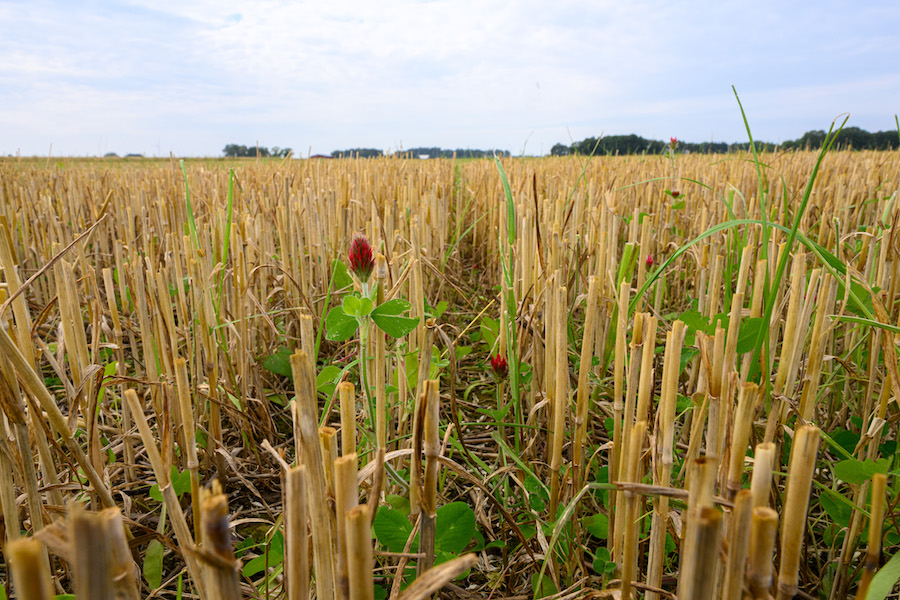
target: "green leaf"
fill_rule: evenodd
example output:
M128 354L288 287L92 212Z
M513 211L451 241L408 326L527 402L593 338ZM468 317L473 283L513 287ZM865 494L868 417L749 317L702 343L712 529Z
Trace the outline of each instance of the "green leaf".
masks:
M897 582L900 581L900 552L894 554L891 558L873 577L867 594L865 600L884 600L892 591Z
M456 359L460 360L473 352L473 348L470 346L456 346L455 351Z
M190 491L190 471L186 469L184 472L179 472L176 466L172 465L171 470L170 477L173 489L179 498L184 493ZM163 496L157 483L151 487L149 494L151 498L159 502L163 502Z
M359 326L359 322L353 317L346 314L342 307L335 307L331 309L326 317L325 325L326 329L326 339L333 341L345 341L355 334Z
M342 372L340 368L333 365L327 365L317 374L316 383L317 390L322 391L322 388L330 384L334 384L337 378L339 378Z
M284 555L284 549L283 536L280 531L276 531L268 545L268 557L265 553L252 559L245 564L242 569L242 573L245 577L250 578L264 571L267 567L276 567L283 563Z
M337 259L333 263L333 278L332 283L334 290L340 290L352 286L353 282L352 278L345 263Z
M274 353L263 359L260 364L265 369L271 373L291 378L292 376L292 371L290 363L291 350L286 346L282 346Z
M844 429L841 429L832 434L832 440L842 448L849 454L853 453L860 439L860 435L852 431Z
M371 312L371 316L376 325L391 337L398 338L405 336L419 324L419 319L401 316L411 308L410 303L400 299L395 299L386 302L378 306Z
M431 316L436 319L440 318L448 308L448 304L446 300L441 300L436 306L432 307L426 303L426 312Z
M163 553L164 549L162 543L155 539L149 542L145 553L143 565L143 576L149 587L154 590L160 587L162 583L162 575Z
M603 547L598 548L598 549L592 564L593 569L600 575L611 574L615 569L615 562L610 560L610 555L608 550Z
M489 350L493 348L496 340L499 334L499 321L489 317L483 317L480 326L482 337Z
M373 310L374 306L373 301L369 298L364 296L359 299L358 317L361 318L370 314Z
M852 509L848 504L837 499L830 493L826 492L819 495L819 501L822 507L835 524L848 528L852 514Z
M391 552L402 552L412 530L412 526L405 516L399 510L394 510L386 506L380 506L377 512L373 524L373 529L377 540Z
M589 533L595 537L601 539L606 539L608 535L608 518L606 514L602 513L598 513L591 516L585 517L582 522Z
M348 316L355 317L360 317L360 297L349 295L343 298L342 305L343 312Z
M763 319L760 317L755 317L742 320L740 324L736 349L738 354L741 354L752 351L760 329L763 325Z
M887 459L881 459L875 461L868 459L864 460L852 459L847 459L834 464L833 471L835 477L847 483L854 484L860 484L871 478L875 473L887 473Z
M436 512L435 535L435 548L447 552L458 555L464 550L474 536L475 528L475 515L473 509L463 502L455 502L439 507Z
M551 578L546 575L540 576L540 573L533 573L531 580L535 600L556 594L557 593L557 589Z
M411 509L409 499L403 496L391 494L387 494L385 499L392 508L400 512L404 516L408 517Z

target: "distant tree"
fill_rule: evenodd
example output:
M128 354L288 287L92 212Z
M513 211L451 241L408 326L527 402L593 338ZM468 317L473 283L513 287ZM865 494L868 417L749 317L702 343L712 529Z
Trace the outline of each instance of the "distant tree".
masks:
M552 147L550 152L551 156L566 156L572 153L572 148L561 143L557 143Z
M223 152L224 156L229 158L242 157L249 157L253 158L274 156L283 158L290 154L291 148L280 148L276 146L270 151L267 147L261 146L247 146L235 144L229 144L224 147Z
M118 154L114 152L107 152L104 156L104 157L111 158L118 158Z
M374 158L383 156L382 150L369 148L352 148L354 149L342 150L336 150L331 153L332 157L337 158L345 157L350 158Z

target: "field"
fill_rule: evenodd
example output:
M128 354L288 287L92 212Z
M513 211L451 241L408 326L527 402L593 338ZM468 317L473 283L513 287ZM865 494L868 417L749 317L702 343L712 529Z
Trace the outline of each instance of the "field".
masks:
M785 153L480 160L287 160L0 159L0 408L0 494L5 592L17 598L205 598L374 599L474 598L821 599L897 597L900 540L897 436L900 395L900 245L897 238L900 155L894 152Z

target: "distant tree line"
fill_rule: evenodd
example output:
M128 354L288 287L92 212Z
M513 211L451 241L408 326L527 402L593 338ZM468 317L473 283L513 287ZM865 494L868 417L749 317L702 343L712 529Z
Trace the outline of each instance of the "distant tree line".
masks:
M453 158L454 154L459 158L481 158L490 157L494 155L509 157L511 152L503 150L458 149L454 150L435 147L418 147L394 152L391 156L406 158ZM355 148L346 150L335 150L330 155L335 158L348 157L371 158L385 155L381 150L369 148Z
M331 152L331 156L334 158L348 157L371 158L375 158L383 156L383 151L378 149L368 148L351 148L353 149L341 150L336 150Z
M872 133L857 127L846 127L838 133L835 143L835 147L844 148L879 150L886 150L897 149L900 144L900 136L897 131L881 131ZM798 139L784 142L781 146L787 149L803 149L807 148L814 149L821 148L827 134L824 130L814 130L807 132Z
M270 150L266 147L262 146L247 146L235 144L227 144L223 150L224 156L229 158L238 157L272 157L283 158L292 153L292 148L280 148L276 146Z
M564 156L572 154L587 155L662 154L669 147L669 143L658 140L647 139L634 134L607 136L601 138L591 137L567 146L558 142L551 149L551 156ZM900 144L900 138L897 131L883 131L871 133L856 127L846 127L838 134L834 147L860 150L864 149L881 150L897 149ZM695 143L678 140L677 151L683 153L724 153L749 150L749 142L738 143L712 142ZM820 149L827 135L824 130L807 131L799 139L786 141L780 144L781 149ZM779 146L770 142L755 141L756 149L771 151Z

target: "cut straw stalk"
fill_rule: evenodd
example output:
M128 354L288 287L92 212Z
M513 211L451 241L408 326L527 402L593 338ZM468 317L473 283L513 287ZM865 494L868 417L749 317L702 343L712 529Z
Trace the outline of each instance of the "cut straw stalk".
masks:
M39 542L31 538L25 538L12 541L4 548L8 557L12 573L13 586L18 600L52 600L54 596L49 567L46 558L46 548Z
M667 333L662 380L662 388L658 415L659 423L659 431L656 437L657 447L655 454L654 485L668 487L671 480L671 473L674 460L674 441L676 402L682 345L685 327L683 321L674 321L671 331ZM662 495L654 499L654 510L651 524L650 545L647 574L647 584L657 588L661 587L669 506L669 496ZM656 600L660 597L657 592L647 591L647 600Z
M640 500L640 496L634 492L624 491L624 526L622 534L623 539L623 552L621 577L622 581L621 595L623 600L630 600L632 589L632 581L636 579L637 571L637 552L639 529L638 525L639 521L638 504ZM640 467L642 450L647 428L647 421L641 421L633 425L628 452L624 481L636 483L640 481Z
M347 513L353 509L359 504L357 482L358 459L355 453L338 458L334 463L335 485L335 516L338 551L339 574L338 583L342 597L347 597L349 593L349 584L348 567L350 558L347 543Z
M627 452L631 447L630 437L635 421L635 400L637 393L639 374L639 353L643 340L643 333L644 313L635 313L631 347L629 359L629 372L627 382L623 415L621 448ZM613 555L617 564L621 568L623 557L623 543L625 538L621 533L625 528L626 510L615 510L615 526L616 530ZM628 458L620 457L616 481L624 480L627 473ZM617 490L616 508L620 502L625 502L624 491Z
M309 354L299 350L290 356L294 382L296 389L295 431L299 431L304 463L307 469L307 496L310 513L317 595L318 600L334 600L336 596L335 575L335 559L336 553L334 516L327 506L327 486L322 453L317 426L318 420L317 399Z
M873 476L871 498L871 515L869 523L868 541L862 578L857 594L857 598L866 599L872 579L879 566L883 528L885 506L886 474L878 473Z
M773 481L773 468L774 462L775 444L771 442L762 442L755 447L754 454L754 465L751 480L751 490L753 497L753 507L769 507L769 498Z
M349 583L349 600L373 600L374 596L373 573L373 553L370 522L370 511L367 505L359 505L348 511L346 515L345 545L347 552Z
M747 574L747 586L749 590L751 600L771 600L770 589L772 584L773 564L773 555L778 523L778 515L774 510L766 506L757 506L752 510L749 552L749 562Z
M437 501L437 488L439 469L440 442L439 433L439 403L438 380L427 380L424 387L423 434L425 462L423 484L422 509L420 527L420 553L424 553L424 558L418 562L418 571L420 575L432 567L434 563L435 528Z
M241 596L238 568L240 563L235 559L229 523L227 497L221 493L221 487L215 481L212 494L205 493L202 502L203 551L200 555L205 563L206 588L210 598L225 600L239 600Z
M744 462L752 426L752 420L758 396L759 386L753 383L744 383L739 390L737 410L734 417L734 424L730 452L730 461L727 479L727 492L729 498L733 498L741 488Z
M375 327L375 383L376 411L375 420L377 448L386 448L387 441L386 384L386 370L385 335ZM384 255L378 254L375 261L375 273L377 289L376 296L376 304L381 305L385 299L384 287L387 283L388 267ZM345 453L351 452L344 449Z
M128 404L133 415L150 462L167 510L168 515L180 546L184 549L183 556L190 576L197 587L201 598L210 598L206 594L205 586L201 575L202 571L196 559L194 551L196 547L177 497L171 484L169 465L164 464L144 411L136 392L132 388L125 391L125 399Z
M353 384L344 380L338 386L340 406L341 424L341 455L346 456L352 454L356 454L357 425L356 418L356 405L355 388Z
M626 323L630 291L630 284L623 281L618 290L618 299L613 372L614 382L613 408L614 412L614 426L609 473L610 482L619 481L622 459L624 404L624 382L626 347ZM613 552L616 562L620 564L619 553L621 547L617 541L616 530L616 519L610 519L610 525L608 532L607 548ZM611 513L616 512L616 508L620 495L618 491L610 494L611 508Z
M302 465L288 469L285 473L285 571L288 594L288 600L307 600L309 596L309 536L307 524L308 516L306 481L306 467Z
M547 334L555 337L555 364L553 381L555 385L552 407L552 444L550 465L551 477L550 495L548 509L548 517L550 521L555 521L558 507L561 499L561 493L560 470L562 466L562 452L565 439L565 418L568 411L568 381L569 377L567 355L568 351L566 322L567 318L566 303L568 289L564 286L559 286L556 291L555 310L555 323L553 329Z
M681 569L684 574L683 582L678 589L678 597L699 600L713 600L718 578L712 575L718 570L719 560L720 532L722 517L721 511L712 506L701 506L692 516L692 522L688 532L690 553L686 553L682 558Z
M175 361L175 372L179 411L181 418L185 447L184 451L187 458L187 467L190 472L191 496L195 542L201 545L202 539L200 500L199 463L196 446L196 428L191 397L191 391L189 387L186 360L178 357Z
M753 500L751 490L739 490L735 498L735 504L730 525L728 551L722 595L722 600L742 600L745 571L749 549L752 512L753 508L752 504Z
M799 579L798 575L810 493L815 467L816 456L819 442L819 428L808 425L801 427L797 432L791 450L781 534L781 559L779 569L777 600L790 600L797 594Z
M576 489L580 488L583 484L582 478L583 459L589 413L589 401L588 378L592 368L592 359L597 326L598 301L599 285L596 277L591 275L586 300L586 312L581 351L576 403L575 432L572 451L573 482Z

